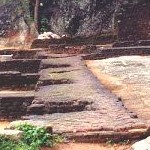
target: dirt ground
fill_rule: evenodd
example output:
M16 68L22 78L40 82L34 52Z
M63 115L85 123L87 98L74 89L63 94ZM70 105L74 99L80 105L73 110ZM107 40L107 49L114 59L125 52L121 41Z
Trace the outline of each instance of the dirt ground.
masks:
M48 148L44 148L41 150L130 150L131 145L127 144L128 145L124 145L114 144L115 145L107 144L91 144L87 143L89 144L81 143L71 143L67 144L61 144L52 149Z
M7 121L0 121L0 130L6 128L9 124L9 122Z

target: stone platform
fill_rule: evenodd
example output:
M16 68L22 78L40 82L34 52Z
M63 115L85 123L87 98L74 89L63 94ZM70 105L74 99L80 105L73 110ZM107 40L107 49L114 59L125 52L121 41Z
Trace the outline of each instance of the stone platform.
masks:
M31 74L38 73L39 77L35 86L34 96L28 101L23 101L16 97L18 109L21 115L24 115L23 119L28 119L32 121L42 121L46 122L51 125L52 125L54 133L58 133L61 134L69 139L82 142L104 142L110 140L118 141L122 140L131 139L131 140L148 136L150 133L150 127L148 121L138 117L136 113L132 111L125 106L121 98L112 93L111 90L107 89L89 69L86 64L84 59L100 59L110 57L114 57L126 54L129 55L141 54L146 55L150 54L149 47L145 47L139 48L134 47L130 48L113 48L105 49L99 48L94 50L94 54L88 54L87 51L81 54L79 49L79 54L72 52L67 53L63 54L52 54L53 49L34 50L34 56L29 56L34 60L39 60L38 61L35 71L33 65L28 71L28 69L24 72L20 72L24 74ZM15 61L19 60L21 56L21 59L26 59L28 58L23 58L22 54L15 53ZM1 99L4 100L4 96L8 97L3 92ZM15 99L11 95L11 100ZM8 105L3 105L6 109ZM30 92L29 88L26 93ZM14 111L12 108L9 112ZM24 96L25 100L28 97ZM28 56L26 53L25 57ZM68 48L67 51L63 51L68 52ZM82 48L82 52L84 51Z
M45 120L51 124L53 128L54 133L58 133L80 142L93 141L99 141L103 142L109 139L117 140L134 139L144 137L149 134L149 126L147 122L137 117L137 115L126 108L123 103L122 100L105 88L99 81L88 69L81 56L75 56L57 55L56 54L54 59L51 54L47 59L43 59L40 71L40 77L38 86L33 103L29 106L28 113L29 116L25 116L24 119L35 120ZM70 81L69 83L61 82L56 84L56 82L44 85L39 83L44 80L62 81L64 80ZM40 112L38 115L34 115L37 113Z

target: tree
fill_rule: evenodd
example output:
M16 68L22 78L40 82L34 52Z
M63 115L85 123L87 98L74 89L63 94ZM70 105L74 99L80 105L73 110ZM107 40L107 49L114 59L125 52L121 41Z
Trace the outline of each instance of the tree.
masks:
M39 10L40 0L35 0L34 14L34 20L35 26L38 32L38 24L39 14Z

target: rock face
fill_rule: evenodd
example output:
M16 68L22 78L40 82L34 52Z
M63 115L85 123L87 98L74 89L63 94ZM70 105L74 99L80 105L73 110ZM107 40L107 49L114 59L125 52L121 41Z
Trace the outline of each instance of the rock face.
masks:
M113 0L69 0L71 1L65 0L52 0L50 1L43 1L43 5L40 10L41 10L41 15L47 17L49 22L49 28L55 33L60 34L58 35L68 34L72 36L76 35L77 36L88 36L100 34L102 32L108 32L112 31L113 27L113 14L114 14L118 4Z
M104 85L119 97L121 97L125 106L131 111L137 114L138 118L141 118L148 121L149 124L150 116L150 99L149 95L150 83L149 85L150 79L150 73L149 69L150 63L150 57L148 56L121 56L123 57L109 58L110 59L97 60L91 61L91 67L96 68L95 70L92 70L93 72L100 80ZM126 49L124 54L128 54ZM90 68L90 62L89 60L88 65ZM112 51L111 53L111 57L113 55ZM132 114L134 118L135 114ZM120 50L123 52L123 49ZM130 48L130 52L132 51ZM137 53L138 49L136 49ZM104 50L105 52L106 54L106 50ZM117 51L119 51L118 48ZM108 57L108 52L107 55Z
M149 0L87 0L40 0L39 13L39 31L43 32L45 31L52 32L61 36L64 35L73 37L76 36L82 36L86 37L93 36L97 36L103 33L111 34L116 36L118 33L120 39L127 40L132 40L135 38L141 39L145 39L149 38L149 8L150 4ZM34 26L32 21L35 3L35 1L27 0L0 0L0 44L3 45L15 46L18 45L26 45L36 37L37 37L37 33ZM136 34L138 36L132 36ZM133 8L135 8L133 12Z
M28 1L14 0L13 1L7 0L0 0L0 43L1 45L12 46L24 45L28 43L36 34L36 33L32 24L29 20L30 18L30 13L28 9L29 8Z
M150 1L148 0L137 0L140 2L135 1L134 3L126 3L126 4L121 6L120 10L117 17L118 19L118 36L120 40L126 40L133 41L137 40L136 41L140 39L144 39L145 40L150 39L150 14Z
M96 36L102 33L112 34L116 35L117 34L119 35L119 39L123 40L146 39L148 38L149 30L150 24L149 26L150 14L149 16L150 10L150 0L69 0L71 1L65 0L57 0L45 1L43 0L43 6L40 7L41 16L41 20L47 17L49 24L48 28L53 32L60 35L67 34L74 36Z

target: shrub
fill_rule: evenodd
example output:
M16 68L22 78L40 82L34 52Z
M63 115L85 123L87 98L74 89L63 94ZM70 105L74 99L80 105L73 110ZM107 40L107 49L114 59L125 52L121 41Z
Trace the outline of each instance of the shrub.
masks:
M35 147L30 147L30 146L20 141L18 142L12 140L7 137L0 135L0 150L37 150L37 147L36 149L32 149Z
M55 144L61 142L62 142L62 138L60 136L56 135L49 134L45 128L41 128L33 126L29 124L24 124L16 127L16 129L23 131L23 136L21 140L19 141L14 141L8 138L9 137L1 136L0 134L0 150L39 150L41 146L51 147Z
M56 137L51 134L49 134L45 128L36 127L29 124L22 124L24 125L20 125L16 127L19 130L23 131L23 136L22 141L27 144L30 145L38 145L38 147L45 146L52 147L54 144L59 142L58 137L60 136L56 136Z

